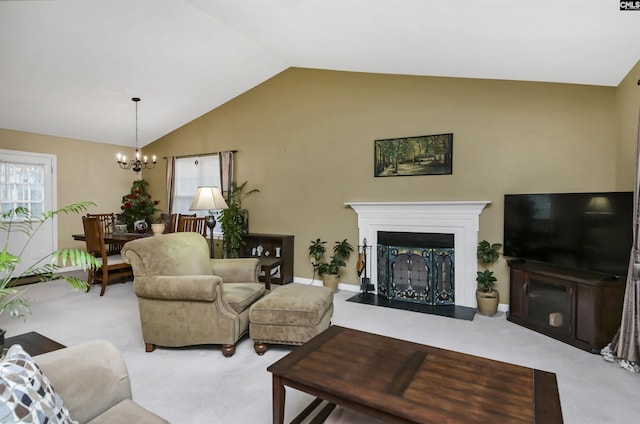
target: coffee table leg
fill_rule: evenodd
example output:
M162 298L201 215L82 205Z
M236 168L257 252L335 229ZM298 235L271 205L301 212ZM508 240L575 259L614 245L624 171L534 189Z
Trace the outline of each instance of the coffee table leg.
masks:
M279 376L273 375L272 381L273 409L273 424L284 424L284 417L285 395L285 389L283 385Z

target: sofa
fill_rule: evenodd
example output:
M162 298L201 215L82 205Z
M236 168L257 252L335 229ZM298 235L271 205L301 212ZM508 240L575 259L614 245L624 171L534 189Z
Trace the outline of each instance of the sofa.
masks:
M12 346L6 356L0 363L0 390L2 401L0 407L0 422L40 422L89 423L94 424L115 423L159 424L168 422L140 406L132 400L131 385L124 360L119 350L111 343L105 340L95 340L32 357L18 345Z
M209 259L209 245L202 235L191 232L179 232L134 240L125 244L121 252L123 259L131 264L134 276L134 291L138 300L143 339L147 353L153 351L157 346L170 347L179 347L208 344L221 345L223 356L228 357L234 355L237 341L247 333L249 328L249 309L252 304L264 296L266 292L264 285L258 281L260 266L259 260L255 258L225 259Z

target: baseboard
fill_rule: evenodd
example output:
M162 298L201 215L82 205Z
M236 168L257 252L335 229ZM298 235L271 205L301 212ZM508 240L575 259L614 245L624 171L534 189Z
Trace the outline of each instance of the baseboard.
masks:
M311 279L299 277L294 277L293 281L294 283L303 284L309 285L322 286L322 281L317 279ZM352 292L360 292L360 287L354 284L350 284L340 283L337 289ZM498 304L498 311L507 313L509 310L509 304Z
M322 280L315 279L311 279L299 277L294 277L293 281L294 283L310 285L319 286L323 286ZM356 285L352 284L340 283L337 289L352 292L360 292L360 287Z

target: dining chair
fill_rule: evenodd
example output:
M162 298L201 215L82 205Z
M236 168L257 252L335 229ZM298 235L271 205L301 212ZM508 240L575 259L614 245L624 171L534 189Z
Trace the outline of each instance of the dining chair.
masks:
M195 218L197 214L193 213L195 214L177 214L176 218L175 227L175 232L180 232L184 231L182 229L184 226L183 220L186 218Z
M164 233L166 234L176 232L177 222L177 214L172 214L165 213L161 214L161 219L164 224L165 224L165 228Z
M100 296L103 296L110 278L120 277L121 283L126 282L128 277L132 277L132 270L130 264L124 262L120 255L107 255L107 250L105 245L103 228L99 218L95 217L82 217L87 251L95 256L100 264L100 268L94 270L90 268L87 279L88 285L87 291L89 291L92 285L97 281L101 281L101 289Z
M103 234L115 232L115 225L116 221L114 213L106 213L102 214L87 214L87 217L93 217L98 218L100 224L102 228ZM116 255L120 253L121 246L116 244L106 244L107 251L107 255Z
M180 221L179 232L194 232L200 234L206 238L207 232L207 217L183 217Z

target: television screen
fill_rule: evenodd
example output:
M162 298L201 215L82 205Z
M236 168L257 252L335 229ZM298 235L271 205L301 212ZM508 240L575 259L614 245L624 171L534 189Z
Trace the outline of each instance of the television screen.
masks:
M504 256L514 258L544 262L563 267L591 271L609 276L626 277L632 244L633 216L633 192L607 192L600 193L506 194L504 204Z

